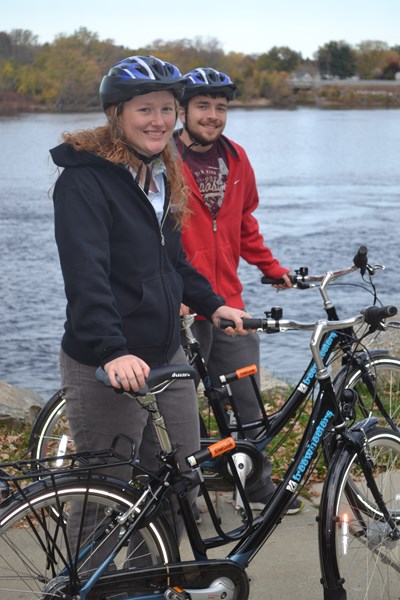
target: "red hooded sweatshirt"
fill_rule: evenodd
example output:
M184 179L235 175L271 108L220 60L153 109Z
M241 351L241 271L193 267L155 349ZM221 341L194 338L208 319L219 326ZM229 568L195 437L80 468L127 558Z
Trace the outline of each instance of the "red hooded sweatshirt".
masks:
M259 230L258 220L252 214L258 206L259 201L254 172L246 153L240 145L222 135L222 140L225 145L229 171L222 205L214 219L204 202L197 184L187 164L183 164L185 180L190 189L189 205L191 213L184 223L182 234L182 242L189 262L208 278L215 292L224 298L226 304L243 310L242 285L237 274L240 256L249 263L258 267L263 274L278 279L290 270L281 266L278 260L274 258L269 248L265 246L263 238Z

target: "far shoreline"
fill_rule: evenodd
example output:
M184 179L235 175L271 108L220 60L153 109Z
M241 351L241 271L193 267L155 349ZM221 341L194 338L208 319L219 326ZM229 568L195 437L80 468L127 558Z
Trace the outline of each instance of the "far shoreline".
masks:
M285 81L273 99L263 98L234 99L229 106L233 109L237 108L249 110L266 109L291 110L307 107L325 110L378 109L395 109L400 108L400 80L338 80L290 79ZM67 105L44 105L18 95L0 95L0 117L14 116L24 113L49 113L53 114L102 112L95 98L91 106L85 105L79 106L72 102Z

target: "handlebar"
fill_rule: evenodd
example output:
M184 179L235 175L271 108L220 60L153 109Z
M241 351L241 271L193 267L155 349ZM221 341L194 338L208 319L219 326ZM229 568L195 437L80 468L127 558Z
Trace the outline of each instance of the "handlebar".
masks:
M287 330L311 330L316 326L316 322L303 322L292 320L277 318L263 318L242 318L243 328L246 330L256 330L268 333L281 332ZM384 319L397 315L397 308L392 305L387 306L370 306L363 309L360 312L365 323L373 327L377 328ZM220 329L225 329L229 327L236 328L233 320L221 319L219 325ZM342 329L342 323L347 322L352 319L359 321L360 317L359 316L344 320L332 321L338 329ZM321 321L325 323L331 323L331 321Z
M383 265L370 265L368 262L368 250L366 246L362 244L353 258L353 264L349 267L334 271L329 271L320 276L309 275L309 271L308 267L301 267L296 270L294 274L287 274L293 286L299 289L308 289L311 287L315 287L317 283L321 283L321 288L323 288L329 283L336 279L352 273L358 269L362 276L368 271L371 276L375 274L377 270L381 270L385 268ZM283 279L275 279L268 276L264 276L260 279L262 283L272 285L285 283Z
M243 328L247 330L257 330L269 333L283 332L289 330L312 330L313 332L310 345L314 361L316 363L320 378L329 376L326 371L320 351L320 345L325 334L331 331L346 329L365 323L369 326L369 333L384 327L383 321L387 318L394 317L397 313L397 308L392 305L382 307L376 306L370 306L361 310L360 314L343 320L334 320L336 321L323 320L315 322L303 322L292 320L277 318L242 318ZM230 327L235 328L235 324L232 320L221 319L220 324L221 330Z

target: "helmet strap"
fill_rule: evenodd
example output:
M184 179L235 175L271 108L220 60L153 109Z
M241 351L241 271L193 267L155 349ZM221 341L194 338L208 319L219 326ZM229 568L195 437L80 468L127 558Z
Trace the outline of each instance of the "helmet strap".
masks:
M149 157L144 155L140 153L132 147L130 146L130 150L135 156L141 160L135 179L135 183L140 184L140 176L144 165L145 169L145 180L143 188L144 193L148 196L150 186L151 174L150 164L157 158L161 155L161 152L153 155Z
M183 162L184 162L186 157L193 147L198 145L202 145L201 143L195 140L188 146L185 146L185 148L183 152L181 157ZM192 137L188 131L188 133L190 138L192 139Z
M143 165L145 164L146 173L145 174L145 182L143 188L144 194L148 195L149 190L150 186L151 172L149 165L144 163L145 162L141 162L139 167L135 178L135 182L139 185L140 185L140 177Z
M187 124L188 122L188 112L187 107L186 105L185 112L185 122L183 123L183 127L184 129L187 133L192 143L188 146L186 146L184 151L182 154L182 160L184 161L187 154L194 148L192 147L199 146L206 147L210 145L209 143L205 143L203 142L194 135L190 130Z

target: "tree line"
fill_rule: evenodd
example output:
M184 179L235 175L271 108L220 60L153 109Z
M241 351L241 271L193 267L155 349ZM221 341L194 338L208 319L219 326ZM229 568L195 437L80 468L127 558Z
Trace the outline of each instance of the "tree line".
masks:
M70 35L57 35L52 43L39 44L37 36L29 30L15 29L10 32L0 31L0 111L25 110L81 111L99 109L98 89L101 78L111 66L126 56L136 54L152 54L176 64L183 73L199 66L209 66L228 73L238 86L238 101L245 103L264 102L271 106L284 106L303 99L300 95L294 101L294 90L287 82L290 77L308 77L326 80L340 80L350 78L358 78L362 80L391 80L399 77L400 69L400 46L391 47L383 41L364 41L354 47L343 41L331 41L318 48L313 59L304 59L300 53L285 46L271 48L264 53L250 55L238 52L225 53L217 39L187 38L173 41L155 40L150 45L138 48L129 48L117 45L111 39L101 40L96 33L81 28Z

